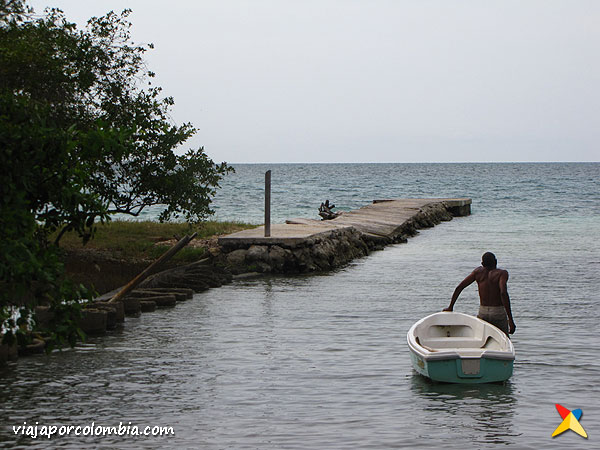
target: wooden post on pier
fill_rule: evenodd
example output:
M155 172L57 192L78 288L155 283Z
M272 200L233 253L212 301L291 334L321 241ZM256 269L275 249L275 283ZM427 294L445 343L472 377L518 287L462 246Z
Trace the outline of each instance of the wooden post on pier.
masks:
M271 233L271 174L271 170L268 170L265 174L265 212L264 237L270 237Z

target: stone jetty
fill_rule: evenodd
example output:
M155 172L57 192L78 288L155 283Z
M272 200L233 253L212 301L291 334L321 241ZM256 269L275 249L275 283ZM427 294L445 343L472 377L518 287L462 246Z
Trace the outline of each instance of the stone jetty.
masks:
M138 316L143 312L153 311L159 308L169 308L191 297L194 292L200 292L231 282L234 277L273 273L302 273L331 270L389 244L404 242L423 228L428 228L457 216L470 215L471 199L414 199L378 200L357 210L343 213L331 220L291 219L284 224L271 225L269 238L264 236L264 226L220 237L218 250L200 261L152 274L116 302L116 291L105 295L85 307L81 325L82 329L89 334L101 333L123 321L125 316Z
M264 226L239 232L219 238L219 243L226 262L234 274L249 272L274 273L298 273L328 270L338 267L358 257L367 255L370 251L380 249L389 244L404 242L423 228L428 228L457 216L468 216L471 211L471 198L442 198L438 199L409 199L375 200L371 204L354 211L344 212L332 220L319 220L299 218L287 220L285 224L271 224L270 236L265 237Z

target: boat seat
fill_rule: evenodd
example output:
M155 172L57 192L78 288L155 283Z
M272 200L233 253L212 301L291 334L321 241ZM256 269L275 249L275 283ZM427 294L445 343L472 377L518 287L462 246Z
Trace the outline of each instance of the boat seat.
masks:
M502 350L502 347L500 343L495 339L491 336L488 336L488 337L485 343L482 347L482 348L487 349L498 350Z
M484 343L481 339L472 338L456 337L445 337L441 338L429 338L420 340L420 344L425 347L436 349L444 349L444 350L452 348L463 349L467 348L480 349Z
M458 353L462 357L475 357L480 358L486 350L482 348L444 348L437 351L450 352L454 352Z

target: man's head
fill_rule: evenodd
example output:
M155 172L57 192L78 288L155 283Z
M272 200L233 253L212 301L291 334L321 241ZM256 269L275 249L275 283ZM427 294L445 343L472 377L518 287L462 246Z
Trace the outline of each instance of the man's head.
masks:
M490 252L487 252L483 254L482 259L482 266L489 269L495 269L497 264L497 262L496 258L494 254Z

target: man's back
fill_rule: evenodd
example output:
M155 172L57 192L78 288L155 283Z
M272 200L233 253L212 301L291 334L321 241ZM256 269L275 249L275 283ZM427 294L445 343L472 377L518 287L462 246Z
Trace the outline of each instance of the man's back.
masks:
M491 269L481 266L474 270L475 280L477 281L480 300L480 304L483 306L503 306L501 293L506 291L506 283L508 279L508 272L505 270L496 268Z
M482 265L471 272L455 289L451 299L450 304L444 311L452 311L455 303L463 289L477 281L480 300L480 305L478 317L491 323L499 328L508 334L513 334L516 328L512 315L509 296L507 291L508 271L497 268L497 262L494 254L490 252L486 252L482 257Z

